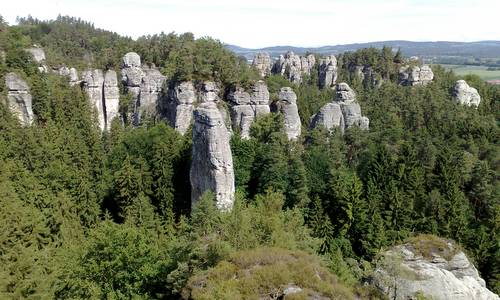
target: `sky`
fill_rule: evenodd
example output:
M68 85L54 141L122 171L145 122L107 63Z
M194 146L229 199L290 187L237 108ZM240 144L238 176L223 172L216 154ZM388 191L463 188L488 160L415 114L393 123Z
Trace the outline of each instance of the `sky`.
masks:
M9 24L13 25L17 16L31 16L43 20L56 18L58 14L79 17L93 23L98 27L136 38L143 35L165 32L193 32L196 37L209 36L226 43L249 48L259 48L268 46L287 45L309 47L390 40L435 41L465 41L500 40L500 0L381 0L377 1L361 0L254 0L248 1L230 0L33 0L6 1L0 5L0 13Z

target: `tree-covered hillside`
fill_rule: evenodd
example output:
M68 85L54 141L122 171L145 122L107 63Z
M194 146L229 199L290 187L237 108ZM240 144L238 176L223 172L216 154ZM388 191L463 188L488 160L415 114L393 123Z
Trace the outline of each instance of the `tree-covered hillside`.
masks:
M0 23L0 299L231 299L281 296L276 290L292 280L305 290L298 296L323 295L335 299L386 299L380 292L365 284L373 277L374 261L383 250L424 233L452 239L458 242L477 267L490 290L500 294L500 127L500 86L489 85L473 75L465 80L477 89L482 99L478 110L452 102L452 88L458 76L440 67L434 68L434 81L426 86L400 86L396 80L402 61L401 53L371 48L339 55L339 82L347 82L356 92L364 114L370 118L369 132L352 126L342 135L340 130L308 129L310 117L333 98L333 90L319 90L317 75L306 77L301 84L293 84L281 76L271 75L265 79L273 100L282 86L293 87L303 127L301 138L289 141L283 129L283 115L275 112L259 118L252 124L249 140L234 133L231 138L236 188L236 203L230 212L216 210L213 193L206 192L192 208L189 175L192 145L191 131L182 136L163 120L147 120L138 127L116 120L109 131L102 133L88 97L78 85L70 86L66 79L52 72L42 73L25 49L36 44L45 50L49 67L67 65L82 70L88 68L119 69L124 53L136 51L145 64L157 66L170 82L212 80L222 84L221 99L232 86L247 86L258 80L258 72L211 37L195 39L191 33L147 35L135 40L94 27L91 23L64 16L52 21L42 21L27 17L14 26ZM35 118L33 126L21 126L6 104L5 76L8 72L17 72L30 84ZM380 86L364 83L351 74L354 65L370 65L383 82ZM122 88L120 99L129 100Z

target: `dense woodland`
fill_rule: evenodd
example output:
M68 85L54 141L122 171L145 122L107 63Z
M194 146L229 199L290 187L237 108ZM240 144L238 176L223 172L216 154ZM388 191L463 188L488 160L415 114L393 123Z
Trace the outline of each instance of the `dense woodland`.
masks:
M211 276L213 289L209 291L196 290L197 282L209 272L224 272L222 261L249 259L271 261L292 252L300 253L302 264L320 264L338 286L330 293L347 300L355 294L368 298L384 297L362 285L371 276L372 262L381 250L421 233L428 233L456 240L473 260L492 292L500 293L500 150L499 145L500 87L486 84L474 75L465 79L481 93L482 101L477 110L451 102L451 88L458 78L451 72L434 65L435 81L426 87L402 87L395 81L403 54L371 48L339 55L340 81L347 81L356 92L363 111L370 119L370 131L351 128L344 135L320 129L304 131L299 141L288 141L283 131L282 116L272 113L253 124L249 141L233 135L231 145L234 159L237 194L235 208L230 212L217 212L211 193L205 194L195 207L191 207L189 176L192 134L180 135L162 121L151 120L136 128L116 122L108 133L101 134L86 96L78 86L70 87L66 80L57 75L40 73L25 49L35 44L44 48L50 66L119 68L121 58L127 51L137 51L145 63L157 66L171 80L215 80L227 87L237 84L246 85L259 78L244 60L227 51L220 42L209 38L195 39L192 34L158 34L133 40L95 27L90 23L67 17L60 17L53 21L40 21L27 17L14 26L0 22L0 48L4 53L0 65L0 226L0 298L176 299L182 296L208 300L216 297L239 298L216 276ZM18 72L30 83L36 122L32 127L21 127L3 103L6 96L3 76L10 71ZM282 86L291 86L297 94L299 111L305 129L311 116L333 97L333 90L318 90L317 77L312 76L299 85L293 85L280 76L270 76L266 80L272 95ZM364 84L350 74L350 65L371 65L385 81L379 88ZM267 272L288 273L278 268L270 268Z

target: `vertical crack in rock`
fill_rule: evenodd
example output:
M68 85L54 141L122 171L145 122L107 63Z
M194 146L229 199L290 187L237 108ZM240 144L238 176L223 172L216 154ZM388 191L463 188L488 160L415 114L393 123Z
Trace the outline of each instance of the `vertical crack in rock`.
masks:
M9 108L12 114L15 115L23 126L27 126L31 125L34 119L34 116L32 108L32 96L31 96L28 84L18 75L14 73L7 73L5 76L5 83L8 90L7 93L7 102L6 104Z
M213 98L208 94L203 102L194 111L194 122L192 140L192 160L190 172L190 178L192 189L192 202L195 203L203 193L210 190L215 193L217 207L222 210L231 210L234 202L234 191L235 193L233 163L230 145L230 134L226 127L224 119L217 105L213 100L208 100Z

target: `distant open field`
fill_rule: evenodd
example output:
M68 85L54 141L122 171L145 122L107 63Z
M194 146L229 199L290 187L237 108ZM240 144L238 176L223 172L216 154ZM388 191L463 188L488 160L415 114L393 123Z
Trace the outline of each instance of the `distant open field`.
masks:
M481 77L482 79L487 80L500 80L500 70L490 71L488 71L486 66L482 66L460 65L454 65L442 64L442 66L448 69L452 69L457 75L462 76L471 74L475 74Z

